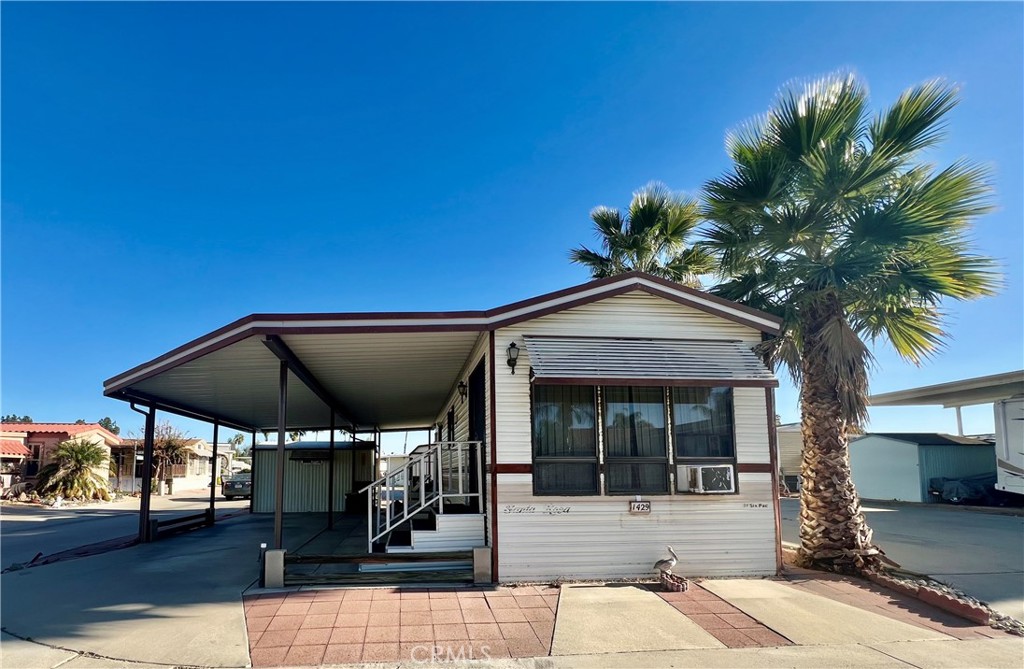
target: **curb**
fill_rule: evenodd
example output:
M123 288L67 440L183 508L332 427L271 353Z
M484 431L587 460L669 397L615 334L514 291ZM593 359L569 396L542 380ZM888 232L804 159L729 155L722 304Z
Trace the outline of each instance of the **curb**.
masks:
M868 580L900 594L915 598L925 603L972 622L987 626L990 622L990 614L986 607L966 602L938 590L924 586L912 585L884 574L875 572L867 574Z

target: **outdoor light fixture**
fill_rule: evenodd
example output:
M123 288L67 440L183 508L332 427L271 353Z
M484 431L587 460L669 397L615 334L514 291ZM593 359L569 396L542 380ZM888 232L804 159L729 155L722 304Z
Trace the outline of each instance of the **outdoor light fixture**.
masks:
M458 393L463 402L466 398L468 393L468 387L465 381L460 381L457 386Z
M514 342L513 342L508 345L507 352L508 357L507 364L511 368L511 372L514 376L518 357L520 350Z

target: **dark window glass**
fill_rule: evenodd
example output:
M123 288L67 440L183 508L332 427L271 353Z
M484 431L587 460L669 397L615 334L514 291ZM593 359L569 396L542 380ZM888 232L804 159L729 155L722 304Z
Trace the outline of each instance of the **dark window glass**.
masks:
M667 494L669 490L666 430L665 390L660 387L606 387L602 389L603 405L603 422L606 465L606 487L608 494Z
M534 452L537 457L577 457L596 456L594 386L550 386L536 385L534 389L533 422Z
M542 495L595 495L598 490L597 462L553 461L537 460L533 470L535 494Z
M666 457L664 389L660 387L607 387L603 389L604 405L605 451L607 458L630 457Z
M668 494L669 486L667 462L661 462L651 463L616 460L609 462L606 468L606 485L609 494L633 494L637 493L660 494Z
M672 391L672 409L674 440L677 458L735 458L735 449L733 430L733 398L732 387L674 387Z
M590 386L554 386L534 385L533 390L533 412L534 492L538 495L589 495L598 493L595 387Z

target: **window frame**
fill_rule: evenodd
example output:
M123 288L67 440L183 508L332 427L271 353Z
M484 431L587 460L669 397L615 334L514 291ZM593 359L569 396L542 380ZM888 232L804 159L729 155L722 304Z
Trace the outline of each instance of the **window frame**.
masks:
M604 445L602 467L605 475L601 493L605 496L667 496L672 494L671 468L670 457L672 446L669 436L671 414L666 402L665 386L661 385L640 386L636 385L600 385L600 408L601 438ZM608 399L607 390L611 388L636 389L657 389L660 395L664 425L663 443L665 452L664 456L609 456L606 431L605 416ZM641 489L633 489L625 491L611 491L610 472L612 465L632 465L662 465L665 488L661 491L648 491Z
M535 389L540 386L548 386L549 384L537 384L531 383L529 391L530 395L530 423L532 470L532 488L534 497L593 497L602 495L602 486L601 482L602 474L600 432L599 426L600 420L599 411L598 386L585 384L575 385L550 384L551 387L568 387L591 388L595 422L594 433L594 454L590 456L538 456L536 434L534 421L536 416L535 407ZM552 464L590 464L594 465L594 492L561 492L539 491L537 470L539 465Z
M738 445L736 435L736 409L735 386L687 386L681 385L670 388L668 400L672 428L674 467L677 479L674 494L705 497L710 496L726 496L740 494L740 489L738 465ZM684 456L679 453L675 437L675 404L672 391L676 388L698 388L696 387L712 389L723 388L729 392L731 417L729 421L733 455L729 457ZM733 491L728 493L700 493L680 488L679 471L683 467L701 465L730 465L732 469Z

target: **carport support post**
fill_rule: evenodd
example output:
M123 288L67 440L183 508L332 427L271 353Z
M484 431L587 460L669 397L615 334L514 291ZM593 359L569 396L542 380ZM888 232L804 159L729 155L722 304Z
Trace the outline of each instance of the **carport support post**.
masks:
M333 529L334 523L334 480L335 458L335 414L332 407L330 419L329 456L327 503L327 512L328 516L327 529Z
M251 483L248 510L249 514L253 513L254 493L257 484L256 477L256 455L255 451L256 441L256 431L253 431L251 436L250 455L250 481Z
M145 419L144 436L144 446L140 506L139 540L142 544L153 540L150 530L150 519L151 491L153 478L152 474L156 408L151 405Z
M283 549L283 513L285 454L285 443L287 424L287 402L288 366L287 362L282 360L279 367L279 396L277 442L275 480L274 535L274 549Z
M208 525L213 525L215 521L215 501L217 480L218 460L218 441L219 421L214 419L213 426L213 441L212 466L211 478L210 501L207 522Z

